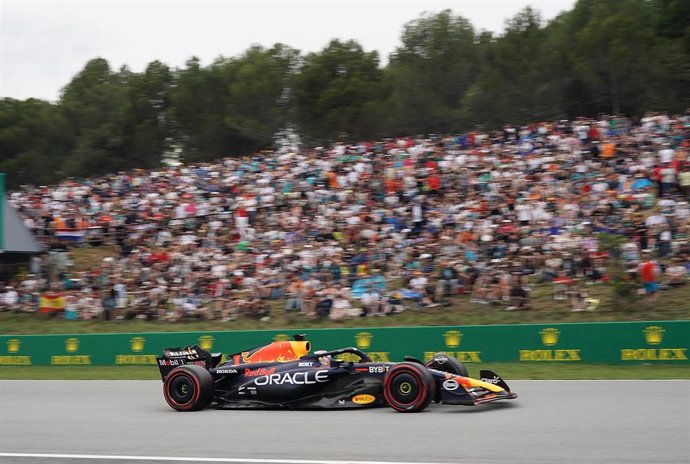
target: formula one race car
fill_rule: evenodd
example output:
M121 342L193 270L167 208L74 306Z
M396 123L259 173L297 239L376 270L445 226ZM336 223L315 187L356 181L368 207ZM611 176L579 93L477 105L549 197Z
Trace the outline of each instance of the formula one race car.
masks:
M512 399L518 397L496 373L486 370L480 371L481 381L469 378L465 367L457 359L438 352L426 364L407 356L404 363L374 362L363 352L356 348L346 348L330 351L318 351L310 355L310 343L301 335L295 335L295 341L279 341L231 355L226 363L220 364L222 354L208 352L195 345L182 348L168 348L157 360L164 384L163 389L165 399L172 408L179 411L199 410L215 402L218 408L269 408L334 409L374 407L387 405L400 412L418 412L426 408L432 401L444 404L471 406L499 400Z

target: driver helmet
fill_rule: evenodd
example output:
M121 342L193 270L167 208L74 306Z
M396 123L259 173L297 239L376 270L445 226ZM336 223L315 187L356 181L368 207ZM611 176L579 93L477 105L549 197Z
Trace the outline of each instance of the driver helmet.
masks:
M314 354L320 357L318 359L322 366L330 367L332 356L330 355L326 355L324 354L328 352L324 350L314 351Z

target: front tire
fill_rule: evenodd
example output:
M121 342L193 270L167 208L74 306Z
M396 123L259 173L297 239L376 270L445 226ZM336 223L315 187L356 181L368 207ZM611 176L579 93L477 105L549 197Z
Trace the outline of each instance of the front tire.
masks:
M164 383L164 396L166 401L170 407L178 411L192 411L201 410L213 401L214 391L213 380L211 374L205 369L197 365L185 365L173 369L166 377Z
M399 363L391 368L386 374L384 378L383 389L384 397L388 405L399 412L418 412L424 410L430 403L435 395L435 382L431 374L426 368L414 363Z

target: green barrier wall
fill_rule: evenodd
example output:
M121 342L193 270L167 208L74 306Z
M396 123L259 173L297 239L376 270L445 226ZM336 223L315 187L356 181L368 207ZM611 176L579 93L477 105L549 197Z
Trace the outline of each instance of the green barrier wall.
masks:
M55 335L0 335L0 365L73 365L156 364L155 358L164 348L198 344L207 350L229 354L268 343L273 340L288 340L295 333L306 332L314 349L332 349L356 345L377 361L401 361L405 354L427 360L437 351L444 351L464 362L566 362L611 363L662 362L687 364L690 345L690 321L651 321L644 322L518 325L419 327L274 331L267 330L251 331Z

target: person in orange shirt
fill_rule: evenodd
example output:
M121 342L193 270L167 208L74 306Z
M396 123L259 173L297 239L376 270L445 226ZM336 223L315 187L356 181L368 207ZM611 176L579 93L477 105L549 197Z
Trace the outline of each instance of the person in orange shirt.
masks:
M614 143L607 143L603 145L602 156L602 157L606 158L610 158L614 157L616 150L616 144Z

